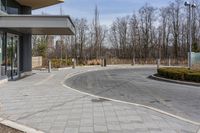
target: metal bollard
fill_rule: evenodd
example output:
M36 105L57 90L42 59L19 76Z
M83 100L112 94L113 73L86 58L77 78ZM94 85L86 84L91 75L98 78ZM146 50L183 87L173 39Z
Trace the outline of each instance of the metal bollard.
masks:
M161 68L160 67L160 59L157 59L157 69Z
M51 60L48 60L48 73L51 73Z

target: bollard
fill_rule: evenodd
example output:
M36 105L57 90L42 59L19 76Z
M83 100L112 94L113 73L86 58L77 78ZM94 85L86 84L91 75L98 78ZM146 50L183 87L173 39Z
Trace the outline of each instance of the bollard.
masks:
M135 58L133 58L132 62L132 66L136 65L135 64Z
M171 66L171 59L169 57L168 62L168 66Z
M104 60L105 59L101 58L101 67L105 66L104 65Z
M160 67L160 59L157 59L157 69L161 68Z
M73 58L72 60L73 64L72 68L75 69L76 64L76 60Z
M104 61L104 65L102 66L106 67L107 66L105 57L103 63Z
M51 60L48 60L48 73L51 73Z

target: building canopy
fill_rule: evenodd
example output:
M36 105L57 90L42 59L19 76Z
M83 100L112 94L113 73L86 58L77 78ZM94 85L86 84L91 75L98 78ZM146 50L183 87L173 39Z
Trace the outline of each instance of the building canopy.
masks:
M36 9L49 6L54 5L65 1L63 0L15 0L22 5L31 7L32 9Z
M9 15L5 16L0 16L0 28L3 29L9 29L22 33L29 33L35 35L73 35L75 31L74 25L69 16L45 16L23 15Z

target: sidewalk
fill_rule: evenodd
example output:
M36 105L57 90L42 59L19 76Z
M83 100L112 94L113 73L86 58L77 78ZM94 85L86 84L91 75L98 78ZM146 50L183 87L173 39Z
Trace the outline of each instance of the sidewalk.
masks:
M64 80L65 76L84 71L99 69L103 68L85 67L83 68L69 69L58 71L54 71L50 74L45 72L36 71L36 74L26 78L17 81L9 82L0 86L0 117L5 118L30 127L49 133L103 133L148 133L196 133L198 129L198 126L158 113L157 112L140 107L115 102L103 99L93 97L79 93L63 86L61 83ZM110 66L109 68L114 68L114 66Z

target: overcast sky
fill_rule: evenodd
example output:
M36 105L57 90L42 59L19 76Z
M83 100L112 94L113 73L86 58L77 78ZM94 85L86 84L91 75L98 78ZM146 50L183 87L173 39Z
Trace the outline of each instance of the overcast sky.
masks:
M41 14L42 12L54 15L59 15L60 13L60 8L61 6L65 15L69 15L74 18L87 18L90 24L93 19L94 15L95 4L96 6L97 4L100 14L100 18L101 24L103 24L109 26L116 17L120 17L132 14L133 12L138 10L140 8L146 3L147 3L155 7L162 7L168 5L172 0L65 0L65 2L64 3L49 7L37 10L34 11L33 14Z

